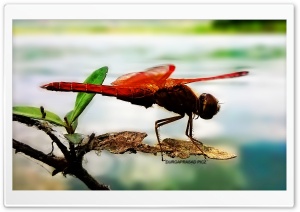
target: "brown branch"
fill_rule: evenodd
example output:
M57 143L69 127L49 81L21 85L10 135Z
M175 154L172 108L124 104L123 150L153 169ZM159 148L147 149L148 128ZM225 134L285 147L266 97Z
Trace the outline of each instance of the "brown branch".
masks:
M147 135L146 133L123 131L125 132L108 133L94 137L94 135L87 141L89 142L79 144L76 148L76 157L82 158L86 153L93 150L98 151L106 150L114 154L122 154L126 152L133 152L131 153L141 152L155 154L155 155L161 151L159 145L151 146L142 142ZM192 155L204 155L191 141L185 141L167 138L163 140L161 144L163 153L164 152L169 156L173 158L178 157L182 159L186 159ZM71 158L70 153L64 145L60 141L52 132L52 128L48 125L43 124L39 121L27 117L14 115L14 120L19 121L28 125L31 126L33 125L46 132L51 138L58 146L64 154L67 160L74 160L74 157ZM231 159L236 157L236 155L220 150L214 147L203 145L204 152L208 158L213 159L217 159L222 160Z
M60 157L57 157L53 155L46 155L46 154L31 147L14 139L13 140L13 147L16 151L16 153L21 152L29 156L46 164L53 167L58 170L64 170L67 166L67 162L64 158Z
M101 135L96 137L90 142L88 144L84 144L82 148L86 152L94 150L99 151L106 150L114 154L122 154L126 152L136 153L137 152L150 153L155 155L161 151L159 145L151 146L142 142L147 135L148 134L137 132L124 131L124 132L113 133ZM169 156L173 158L176 157L183 159L185 159L193 155L204 155L191 141L184 141L173 139L168 138L163 140L161 144L163 152L164 152ZM213 159L223 160L235 158L236 155L220 150L216 148L204 145L204 152L208 158Z
M53 129L47 124L49 122L42 122L38 120L33 119L25 116L17 115L14 114L13 117L13 121L18 121L18 122L26 124L28 126L34 126L43 131L51 138L53 142L55 142L58 147L62 152L66 158L66 159L70 159L70 154L66 146L52 133Z
M102 184L101 184L90 175L82 166L82 161L75 161L63 172L66 174L70 174L75 176L80 180L85 183L88 188L92 190L110 190L109 186Z
M48 122L42 122L37 120L22 116L17 115L13 115L13 120L26 124L29 126L34 126L43 131L48 135L49 135L53 142L55 142L60 149L63 153L65 157L63 158L57 157L52 154L48 155L14 139L13 140L13 147L17 152L21 152L33 158L51 166L56 169L52 173L52 175L55 175L61 171L64 175L68 174L73 175L79 179L84 183L92 190L109 190L109 187L98 182L82 167L82 161L83 155L79 158L75 155L71 155L66 146L64 146L62 142L52 133L53 129L46 123Z
M151 146L142 142L147 135L146 133L134 132L127 131L114 133L107 133L103 135L96 136L93 134L87 139L80 144L76 144L72 150L76 154L71 154L67 147L51 132L55 131L46 122L42 122L31 118L17 115L13 115L13 120L26 124L29 126L34 126L43 131L56 143L65 156L64 158L58 157L52 154L48 155L14 139L13 140L13 148L18 152L22 152L27 155L46 164L55 168L52 175L62 172L64 175L68 174L73 175L79 179L87 185L87 187L93 190L109 190L108 186L98 183L82 166L82 159L85 154L90 151L99 151L106 150L114 154L122 154L126 152L137 153L137 152L150 153L156 155L161 152L160 146L158 145ZM204 155L191 141L184 141L167 138L161 142L162 151L169 156L173 158L178 157L182 159L186 159L192 155ZM237 156L217 149L216 148L203 145L205 155L209 158L223 160L235 158Z
M13 147L16 151L16 153L21 152L27 155L48 165L54 168L56 168L55 169L52 174L53 175L57 174L57 173L61 172L65 175L68 174L73 175L79 179L84 183L92 190L109 190L109 187L98 182L82 167L82 161L74 161L70 162L66 160L67 159L61 157L57 157L53 155L46 155L46 154L31 147L14 139L13 140Z

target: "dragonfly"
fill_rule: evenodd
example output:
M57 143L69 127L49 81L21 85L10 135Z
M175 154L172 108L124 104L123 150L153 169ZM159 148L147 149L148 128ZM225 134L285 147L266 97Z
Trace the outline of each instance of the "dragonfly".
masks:
M247 75L249 71L241 71L209 77L193 78L188 79L186 78L177 79L168 77L175 71L175 65L171 64L166 64L149 68L140 72L129 73L121 76L109 85L100 85L72 82L52 82L41 86L42 88L53 91L76 92L80 92L101 94L105 96L111 96L130 103L148 108L155 104L159 105L169 111L176 113L178 115L171 117L162 119L155 121L155 131L161 154L162 161L164 161L163 156L163 152L159 133L158 131L161 126L171 123L183 118L186 114L188 116L188 120L185 134L197 148L206 159L206 155L204 152L204 144L193 137L193 119L200 117L207 120L210 119L220 111L220 103L214 96L208 93L202 93L199 97L185 84L196 82L200 82L220 79L241 77Z

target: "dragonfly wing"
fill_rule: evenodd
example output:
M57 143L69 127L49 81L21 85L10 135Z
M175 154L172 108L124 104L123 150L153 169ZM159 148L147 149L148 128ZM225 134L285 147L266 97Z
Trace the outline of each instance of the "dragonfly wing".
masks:
M175 70L175 66L171 64L166 64L168 65L163 65L150 68L142 72L136 72L123 75L118 78L113 82L111 84L115 86L126 86L142 84L152 84L159 85L163 83L173 72Z
M186 84L194 82L208 81L213 80L229 78L234 78L243 76L248 75L249 72L247 71L241 71L239 72L235 72L227 74L219 75L211 77L192 78L190 79L168 79L166 83L167 85L172 86L179 84Z

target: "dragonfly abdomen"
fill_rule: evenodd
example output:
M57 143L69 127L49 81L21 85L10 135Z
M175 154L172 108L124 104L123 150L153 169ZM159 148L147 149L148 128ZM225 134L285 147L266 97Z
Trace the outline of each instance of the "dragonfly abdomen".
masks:
M116 92L116 88L115 88L111 86L96 85L90 84L81 83L71 82L54 82L47 84L40 87L47 89L48 90L56 91L73 92L77 92L94 93L98 93L103 95L114 96L115 96Z
M150 89L146 88L130 87L117 86L99 85L81 83L71 82L54 82L41 86L43 88L54 91L75 92L93 93L100 94L107 96L113 96L121 100L129 102L133 104L144 106L147 108L153 104L153 94L154 92Z

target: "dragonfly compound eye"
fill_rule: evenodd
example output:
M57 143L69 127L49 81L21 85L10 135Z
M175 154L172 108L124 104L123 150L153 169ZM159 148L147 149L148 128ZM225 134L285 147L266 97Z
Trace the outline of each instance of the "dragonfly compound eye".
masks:
M198 111L201 118L206 119L210 119L215 115L217 114L220 108L220 105L218 104L218 100L213 96L210 94L204 93L200 95L199 100L199 106Z

